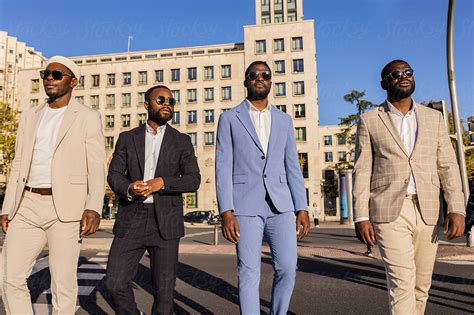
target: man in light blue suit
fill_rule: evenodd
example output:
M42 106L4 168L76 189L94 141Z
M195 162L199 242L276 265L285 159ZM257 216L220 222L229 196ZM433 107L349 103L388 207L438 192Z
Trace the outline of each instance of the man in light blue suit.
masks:
M269 104L268 97L271 87L271 70L264 61L256 61L249 65L245 73L244 85L247 89L247 98L239 105L221 114L218 126L216 154L216 183L218 204L222 219L223 234L226 239L236 244L238 259L238 273L240 308L242 315L260 315L259 291L262 239L266 240L270 247L275 274L273 283L271 307L271 314L287 314L295 282L297 259L297 237L301 239L306 236L309 230L309 221L306 196L303 177L300 169L291 117Z

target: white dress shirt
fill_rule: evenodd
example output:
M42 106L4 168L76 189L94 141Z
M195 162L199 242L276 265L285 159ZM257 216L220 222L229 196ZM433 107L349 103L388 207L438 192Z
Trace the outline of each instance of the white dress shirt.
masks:
M147 123L146 126L145 151L145 161L144 176L143 181L147 181L154 178L162 142L166 127L166 124L162 126L158 127L156 133ZM143 203L153 203L153 195L151 193L146 199Z
M265 155L267 155L268 145L271 129L271 106L269 102L266 107L261 111L256 108L247 98L246 100L249 105L249 114L254 127L263 150Z
M412 106L405 116L395 107L387 100L386 101L389 110L388 113L391 120L397 129L397 131L400 136L408 155L412 154L416 141L417 136L418 128L416 117L416 104L414 100L412 100ZM411 171L409 182L407 188L407 194L416 194L416 186L413 174ZM359 217L354 220L355 223L369 220L369 217Z
M67 106L62 107L57 109L46 106L38 127L35 142L32 159L27 185L33 188L51 188L52 166L52 159L57 138L58 132L67 108Z

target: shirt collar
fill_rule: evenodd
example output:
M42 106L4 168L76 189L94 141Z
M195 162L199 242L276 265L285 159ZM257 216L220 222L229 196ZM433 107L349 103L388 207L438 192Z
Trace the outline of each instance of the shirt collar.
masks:
M167 124L165 124L157 128L156 135L153 128L147 122L146 125L146 132L149 134L154 136L163 132L164 132Z
M388 106L388 111L403 117L404 116L393 104L392 105L388 100L387 98L386 103ZM417 112L417 107L416 103L412 97L412 105L410 109L407 114L408 115L410 115Z
M249 111L253 111L262 112L262 113L267 111L271 111L271 106L270 102L268 102L266 107L261 111L256 108L248 99L245 99L245 100L247 104L247 108L248 106Z

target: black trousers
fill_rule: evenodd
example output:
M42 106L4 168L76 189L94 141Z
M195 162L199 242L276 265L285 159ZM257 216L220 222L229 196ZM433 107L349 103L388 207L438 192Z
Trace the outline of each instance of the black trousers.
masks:
M173 314L173 295L177 272L179 239L165 240L160 236L153 204L137 205L135 217L124 237L115 237L113 241L109 255L106 278L106 285L113 298L116 314L140 314L135 301L133 292L132 281L137 272L140 261L146 250L149 254L154 299L152 314Z

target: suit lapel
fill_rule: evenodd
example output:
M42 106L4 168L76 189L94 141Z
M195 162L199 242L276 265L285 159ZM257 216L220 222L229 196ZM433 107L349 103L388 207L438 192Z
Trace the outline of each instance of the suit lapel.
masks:
M393 123L392 119L390 117L387 109L386 108L387 104L383 103L385 104L379 106L379 116L387 129L395 141L406 156L409 156L402 141L400 136L397 131L397 129Z
M173 146L174 144L173 138L174 138L172 127L168 125L167 125L164 132L163 139L161 145L158 159L157 164L155 170L154 178L157 178L159 174L160 170L164 169L167 161L169 160L168 154L173 151L172 145Z
M419 146L420 148L420 143L424 138L425 126L426 126L424 118L424 114L423 109L419 108L423 106L422 105L416 104L416 110L415 115L417 123L417 127L415 144L412 153L412 157Z
M137 158L139 163L139 167L142 173L142 177L144 175L145 157L145 145L146 129L146 125L144 124L138 128L134 131L133 138L135 147L135 151L137 154Z
M279 137L280 139L281 131L285 129L281 128L280 117L279 113L278 113L276 108L272 106L271 113L271 127L269 141L267 152L267 156L272 152L275 146L278 142Z
M29 118L27 124L28 128L26 133L26 137L27 141L26 151L28 154L27 158L26 156L26 161L30 161L33 153L36 138L38 127L45 110L48 105L46 102L44 105L39 107L32 113L31 118Z
M57 135L55 146L53 152L55 152L68 131L72 125L77 116L77 115L79 108L79 104L73 99L72 99L66 110Z
M263 154L264 152L260 142L257 135L249 114L248 109L244 101L238 106L236 115L239 120L242 124L251 137L254 142Z

